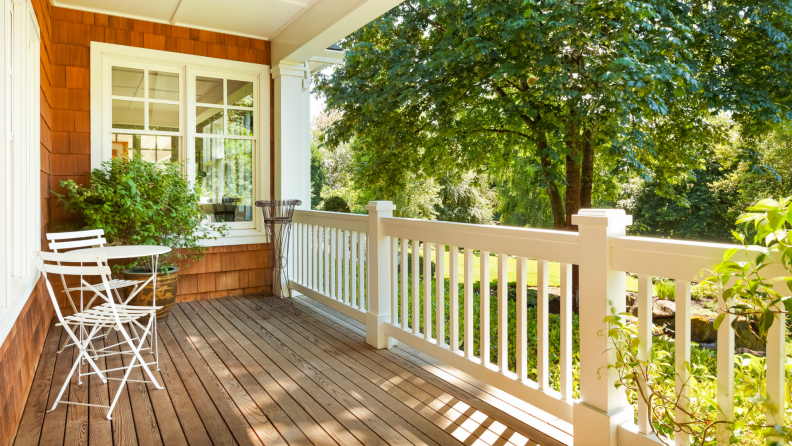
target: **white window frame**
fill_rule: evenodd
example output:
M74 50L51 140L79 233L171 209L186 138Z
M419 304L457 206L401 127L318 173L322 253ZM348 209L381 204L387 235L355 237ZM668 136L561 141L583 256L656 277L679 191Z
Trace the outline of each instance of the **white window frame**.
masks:
M98 168L112 157L110 134L126 131L111 129L111 67L117 65L133 68L148 68L183 73L180 78L180 160L188 160L187 177L191 182L195 182L195 76L204 76L244 80L251 79L254 85L254 113L253 200L270 199L270 65L249 63L97 42L91 42L91 91L91 169ZM254 210L252 223L231 223L229 236L203 242L203 246L224 246L267 242L266 233L262 215Z
M4 341L30 296L39 278L35 260L35 252L41 248L41 185L40 104L41 100L40 75L40 31L35 12L29 0L0 0L0 9L2 16L0 23L0 52L2 59L0 70L0 155L3 169L0 185L0 205L6 218L0 219L0 305L0 345Z

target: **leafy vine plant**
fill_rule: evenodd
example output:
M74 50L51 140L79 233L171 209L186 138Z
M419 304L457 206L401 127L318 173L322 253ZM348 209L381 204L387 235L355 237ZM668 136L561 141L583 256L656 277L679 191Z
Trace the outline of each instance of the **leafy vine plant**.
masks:
M783 424L769 424L764 416L767 409L774 409L765 392L765 359L750 355L735 355L735 421L725 421L717 401L717 367L715 355L711 351L695 347L691 349L691 362L686 364L688 375L679 393L675 389L676 374L673 363L674 341L653 335L651 357L643 360L639 354L640 342L636 325L628 313L618 314L614 310L605 320L608 326L607 333L617 360L607 368L617 371L616 387L625 388L632 403L642 400L648 408L650 430L664 443L668 437L682 434L689 435L693 444L700 445L716 444L718 431L724 429L729 435L729 444L786 444L792 441L792 420L788 409ZM747 321L751 331L764 341L774 323L782 323L780 316L792 312L792 196L778 200L764 198L739 217L734 236L744 246L725 252L722 262L702 272L703 282L719 287L720 304L714 324L716 331L727 315L734 315L732 325ZM786 274L774 277L766 276L767 266L780 264ZM787 360L785 369L787 382L792 378L792 362ZM792 401L792 387L786 385L787 407ZM685 413L685 421L676 421L676 412Z

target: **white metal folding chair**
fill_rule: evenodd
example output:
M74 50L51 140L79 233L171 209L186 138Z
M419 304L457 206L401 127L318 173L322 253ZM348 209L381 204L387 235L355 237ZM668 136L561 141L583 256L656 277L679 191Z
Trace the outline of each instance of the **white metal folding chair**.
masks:
M141 350L154 321L159 307L147 307L118 304L113 299L108 277L111 271L104 254L57 253L38 252L38 265L60 322L56 325L62 326L78 350L78 355L50 411L54 411L59 403L109 408L106 419L111 419L112 412L133 368L141 367L150 381L141 381L153 383L157 389L162 389L148 366L156 363L146 363L141 354ZM110 379L117 379L122 381L110 406L65 401L61 401L64 391L68 387L75 372L85 360L94 371L82 376L95 374L105 383ZM59 274L63 276L80 276L80 284L95 294L103 303L73 315L64 317L58 305L58 301L47 274ZM122 340L121 344L126 344L131 350L122 350L116 353L133 355L128 365L115 369L101 370L93 360L108 353L105 349L89 348L91 341L99 331L106 328L112 328L118 331ZM82 276L101 276L102 289L88 283ZM138 327L143 330L141 335L135 335L134 339L138 340L137 346L125 328L125 324L129 324L136 333ZM106 372L125 370L123 378L110 378ZM73 329L78 328L86 330L87 336L82 340ZM140 318L148 318L146 325L140 323ZM81 370L77 372L82 375Z
M50 249L57 253L76 249L105 246L104 229L96 229L83 231L52 233L46 234ZM90 290L86 286L68 287L64 276L61 274L61 281L69 302L75 313L85 311L98 296L93 295L86 305L83 293ZM111 279L108 283L119 303L123 302L117 290L133 286L132 294L136 291L138 286L142 281ZM74 344L67 339L57 353L61 353L66 348ZM104 291L104 284L96 284L92 286L100 291ZM72 293L79 292L79 309ZM93 339L100 339L106 337L108 333L100 333ZM81 328L78 333L78 337L82 338L85 330Z

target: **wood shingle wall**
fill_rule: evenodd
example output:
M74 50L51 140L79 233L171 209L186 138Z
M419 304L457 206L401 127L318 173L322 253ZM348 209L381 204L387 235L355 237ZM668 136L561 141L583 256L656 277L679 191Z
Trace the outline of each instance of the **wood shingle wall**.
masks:
M87 183L90 163L90 42L95 41L255 63L270 64L270 42L200 30L54 7L46 0L32 0L41 30L41 215L42 248L46 247L43 234L75 228L76 218L59 206L51 190L61 193L60 180L72 179L81 184ZM13 441L30 388L45 337L54 313L49 297L39 281L7 338L0 347L0 446L10 445ZM178 300L201 300L262 291L267 277L267 245L258 244L211 248L204 260L184 269ZM274 169L270 174L271 190L274 190ZM270 154L274 153L274 142L270 141ZM270 126L274 124L271 102Z

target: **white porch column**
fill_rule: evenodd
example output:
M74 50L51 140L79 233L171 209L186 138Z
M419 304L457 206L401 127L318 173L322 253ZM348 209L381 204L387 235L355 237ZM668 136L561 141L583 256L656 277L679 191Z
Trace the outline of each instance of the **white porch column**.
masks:
M610 349L612 344L606 336L607 328L604 318L609 315L611 306L615 307L617 312L625 312L626 289L625 272L611 270L609 238L626 235L626 227L632 223L632 217L625 215L624 210L606 209L587 209L572 217L572 223L578 225L580 250L580 401L573 407L574 445L616 446L616 433L618 425L633 418L633 407L627 403L625 391L614 387L617 377L616 371L607 369L607 365L615 363L615 353Z
M275 140L274 155L274 199L301 199L303 204L298 209L310 209L311 186L310 181L310 108L309 67L306 63L298 63L284 60L279 62L271 71L274 82L274 136Z
M368 249L368 260L367 271L369 298L369 309L366 315L366 338L368 343L377 348L391 348L395 343L394 339L385 335L385 324L390 322L391 318L391 270L390 266L391 256L390 239L382 234L380 218L385 217L392 217L396 208L391 201L372 201L365 207L369 214Z

